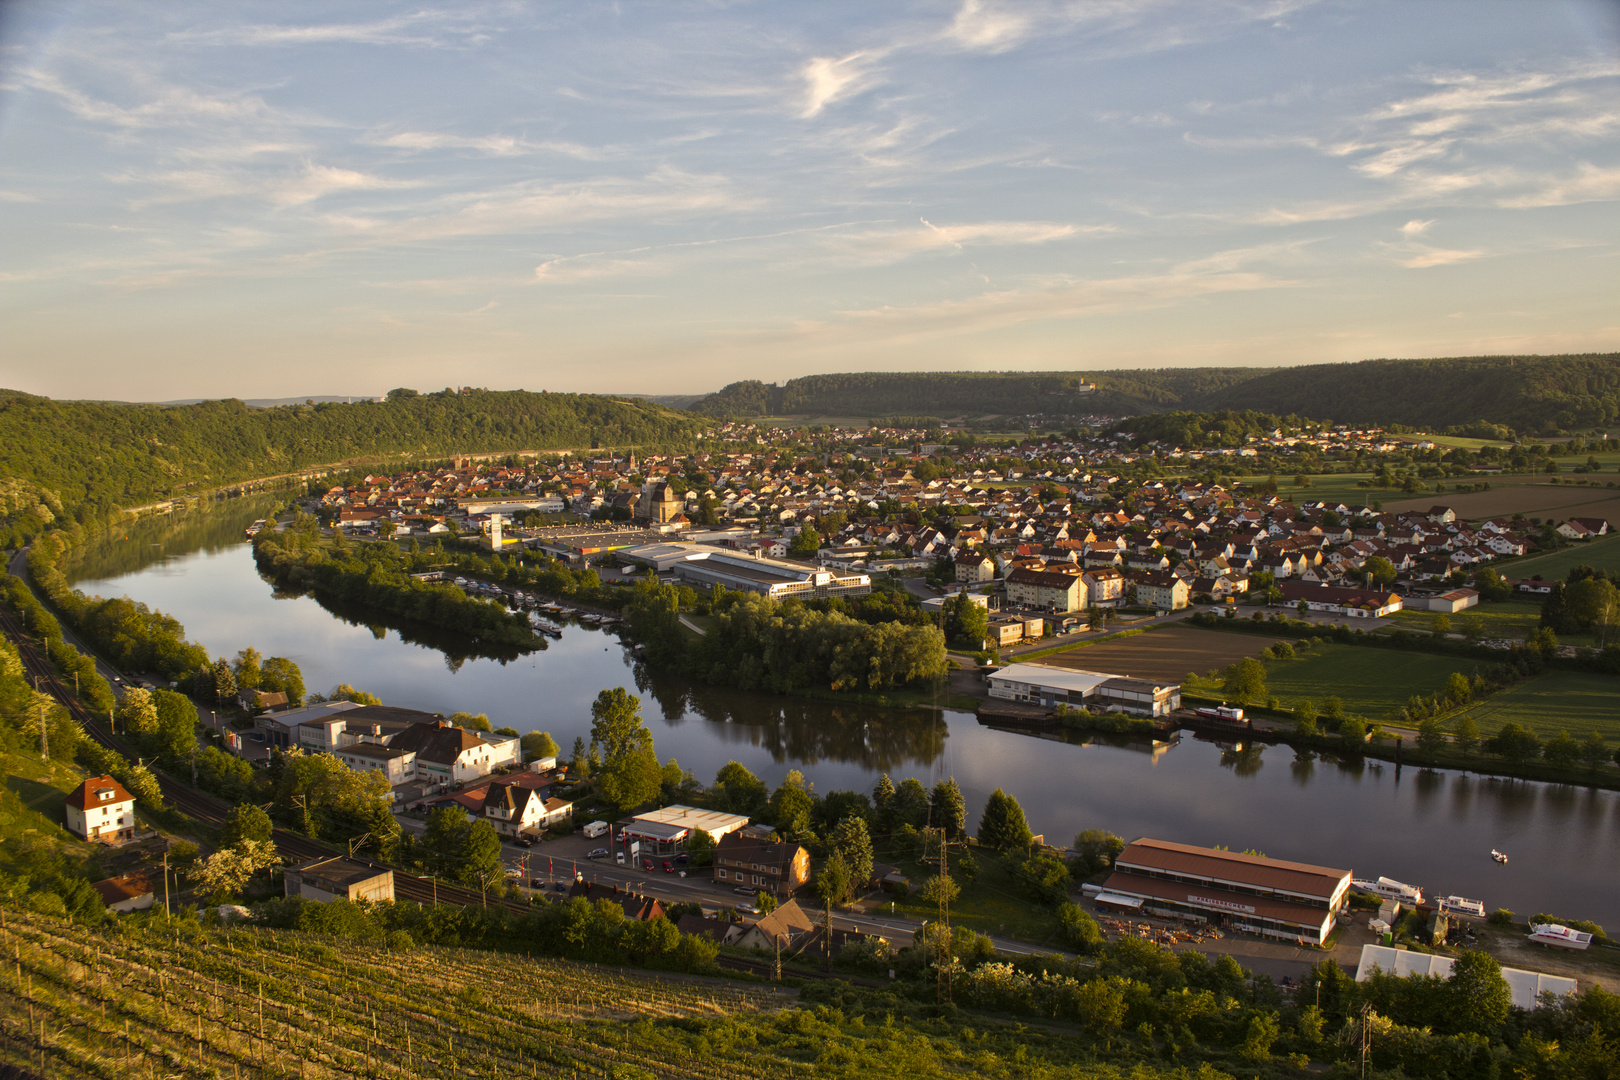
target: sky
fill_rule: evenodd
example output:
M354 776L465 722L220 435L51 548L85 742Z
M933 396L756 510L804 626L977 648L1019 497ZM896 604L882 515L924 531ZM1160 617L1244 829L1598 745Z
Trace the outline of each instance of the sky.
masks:
M591 3L31 3L0 3L0 386L58 397L140 400L381 393L397 385L674 394L822 372L1277 365L1393 357L1620 351L1620 4L1605 2L1334 3L1307 0Z

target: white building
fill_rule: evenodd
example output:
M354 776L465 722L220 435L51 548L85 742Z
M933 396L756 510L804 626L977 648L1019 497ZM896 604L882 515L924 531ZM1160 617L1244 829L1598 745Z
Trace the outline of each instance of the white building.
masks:
M132 839L135 831L134 798L113 776L103 775L87 779L66 797L66 827L75 834L89 841L116 842Z
M1119 712L1151 717L1165 716L1181 707L1179 684L1118 676L1102 673L1030 663L1010 664L989 675L990 697L1056 708L1060 706Z

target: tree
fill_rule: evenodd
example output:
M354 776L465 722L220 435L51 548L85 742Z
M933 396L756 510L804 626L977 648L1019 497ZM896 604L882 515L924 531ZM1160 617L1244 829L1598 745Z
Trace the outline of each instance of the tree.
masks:
M1296 607L1297 614L1302 618L1307 617L1310 611L1310 606L1308 600L1302 599L1297 602Z
M730 761L717 772L715 786L720 802L730 812L752 817L762 811L768 803L769 792L765 783L739 762Z
M963 590L943 604L944 618L944 632L947 640L961 647L976 650L983 649L988 631L988 616L987 609L974 601L967 592Z
M299 666L292 660L281 657L270 657L263 662L260 671L260 688L268 692L281 692L286 694L290 705L301 705L306 693L306 689Z
M379 706L383 703L376 695L357 689L346 683L339 683L328 696L328 701L348 701L365 706Z
M901 783L888 803L888 814L891 827L910 826L914 828L920 828L926 823L929 812L929 800L927 792L915 778L908 778Z
M1106 830L1093 828L1082 831L1074 838L1074 851L1081 876L1088 877L1110 868L1125 846L1123 839Z
M1416 740L1417 748L1422 752L1431 754L1439 752L1445 748L1447 741L1446 735L1441 729L1439 720L1431 716L1419 724Z
M218 850L192 872L192 878L202 891L216 897L235 895L245 888L255 873L279 864L280 859L273 845L265 841L245 839L234 846Z
M1078 905L1066 901L1058 906L1057 915L1063 942L1080 953L1094 953L1106 943L1106 938L1093 917Z
M526 758L554 758L558 756L561 748L549 733L541 731L535 731L521 735L520 744L523 753Z
M814 883L816 892L826 904L831 905L845 902L852 894L852 875L849 867L842 857L835 852L824 864Z
M460 727L470 731L476 731L488 733L492 731L491 723L486 714L475 714L459 711L451 715L448 719L453 726Z
M802 559L812 558L821 546L821 536L814 527L804 526L794 538L789 548L789 553L792 557Z
M790 770L781 784L771 796L767 810L770 819L783 836L792 836L801 834L810 828L811 816L814 810L814 799L806 788L802 772Z
M261 843L270 841L273 830L273 824L268 814L259 806L249 803L242 803L228 811L220 830L220 843L222 847L236 847L243 839Z
M1365 560L1361 569L1363 574L1371 580L1375 586L1381 587L1388 586L1397 578L1397 572L1390 560L1382 556L1374 555Z
M933 825L944 830L948 840L957 840L965 835L966 817L965 801L960 788L953 776L936 783L930 795L930 814Z
M440 875L460 880L465 854L464 850L470 824L464 811L455 806L433 808L429 813L420 846L427 856L428 869Z
M131 687L125 691L117 713L122 730L127 734L142 739L155 734L158 728L158 715L156 706L147 690L137 687Z
M259 689L261 684L261 654L251 646L240 650L232 666L238 688L245 690Z
M156 729L142 743L171 762L187 761L197 746L196 731L199 716L195 705L185 695L166 690L156 690L150 695L156 714Z
M1582 745L1565 731L1560 731L1558 735L1547 741L1542 751L1544 759L1556 766L1568 768L1573 766L1582 758Z
M1446 1027L1453 1031L1489 1035L1495 1034L1507 1018L1512 1002L1511 989L1503 977L1499 963L1483 951L1468 950L1454 962L1446 986L1447 992Z
M1447 635L1451 630L1452 626L1450 618L1446 615L1442 614L1438 614L1431 620L1431 630L1434 635Z
M463 847L459 878L467 884L480 886L486 889L495 882L500 880L504 871L501 859L502 847L500 838L494 827L488 820L481 819L471 824L466 834Z
M1516 764L1535 758L1540 752L1540 741L1534 734L1516 723L1511 721L1504 724L1495 736L1486 743L1485 750Z
M1367 729L1365 724L1362 720L1352 717L1341 722L1338 732L1340 738L1347 748L1357 751L1364 749L1367 735Z
M1007 795L998 787L987 800L976 836L982 844L998 851L1025 851L1034 840L1021 807L1015 798Z
M1453 742L1460 753L1471 754L1479 744L1479 735L1476 723L1471 716L1465 714L1456 723L1453 730Z
M1467 676L1459 672L1453 672L1448 678L1445 691L1445 699L1455 705L1465 704L1471 700L1473 695L1472 687Z
M919 893L920 900L932 905L938 905L942 899L947 903L956 899L961 890L950 875L936 873L927 879Z
M216 701L221 704L229 703L237 696L238 688L234 672L226 660L222 659L215 662L211 670L213 695Z
M1580 751L1580 757L1589 767L1595 770L1607 760L1609 755L1608 749L1600 733L1594 730L1589 735L1581 744Z
M874 859L872 845L865 818L858 816L849 816L840 821L833 832L831 842L835 853L842 858L850 873L852 888L863 889L871 878Z
M1227 696L1241 702L1246 702L1266 696L1266 672L1263 664L1254 657L1246 657L1226 668L1223 691Z
M877 810L880 821L886 829L888 825L887 812L889 803L895 793L895 787L888 774L884 772L875 786L872 795L873 806Z
M576 737L573 745L571 757L568 768L572 776L578 778L586 778L590 777L589 761L583 737Z
M592 707L592 747L601 749L602 761L596 780L603 795L621 809L629 809L647 803L659 792L662 776L651 734L640 717L640 700L619 687L600 692Z
M692 866L697 867L710 865L713 859L716 845L712 835L702 829L698 829L693 831L686 844L686 853Z

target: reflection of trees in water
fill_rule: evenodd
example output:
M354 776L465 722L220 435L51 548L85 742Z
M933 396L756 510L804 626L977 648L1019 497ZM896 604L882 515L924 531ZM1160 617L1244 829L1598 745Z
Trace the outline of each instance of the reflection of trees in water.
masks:
M1544 786L1542 793L1542 802L1548 813L1557 824L1567 827L1577 808L1579 789L1574 784L1550 783Z
M826 761L854 763L872 771L892 771L908 765L928 766L943 755L947 726L941 714L930 710L885 708L761 694L691 684L679 678L648 672L645 665L636 665L636 688L656 699L665 719L673 724L693 713L714 725L710 730L722 741L753 746L767 751L777 763L788 760L810 764Z
M1290 774L1293 781L1299 787L1308 787L1314 776L1317 755L1308 749L1296 749L1294 756L1290 764Z
M1417 810L1426 815L1433 810L1437 799L1442 793L1444 786L1444 774L1438 770L1425 768L1416 771L1414 803Z
M379 619L379 612L363 606L349 604L316 594L277 592L276 598L291 598L303 595L311 596L325 610L348 625L366 628L379 641L385 639L390 630L398 634L403 642L443 653L448 671L455 673L470 659L490 659L504 665L530 652L541 651L546 648L545 640L537 638L534 648L523 650L502 644L474 642L459 633L442 631L428 625L392 618Z
M209 554L245 543L245 528L255 520L263 518L279 500L275 496L257 495L206 503L202 507L161 515L148 515L136 520L112 526L93 540L69 553L62 569L70 582L108 579L132 574L165 560L199 551Z
M1456 822L1467 822L1473 813L1473 804L1475 789L1475 779L1464 772L1453 776L1451 787L1451 819Z
M1256 775L1263 765L1262 756L1264 746L1259 743L1246 743L1222 748L1220 763L1223 767L1231 768L1237 776L1247 777Z

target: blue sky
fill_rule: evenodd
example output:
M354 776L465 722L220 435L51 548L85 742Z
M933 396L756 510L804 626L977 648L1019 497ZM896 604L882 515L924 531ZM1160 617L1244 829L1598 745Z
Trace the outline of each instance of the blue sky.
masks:
M1620 349L1620 5L1609 3L1377 3L1103 0L1075 3L926 3L210 4L167 2L8 4L0 9L0 385L55 396L137 399L381 392L398 385L681 393L822 371L1153 367Z

